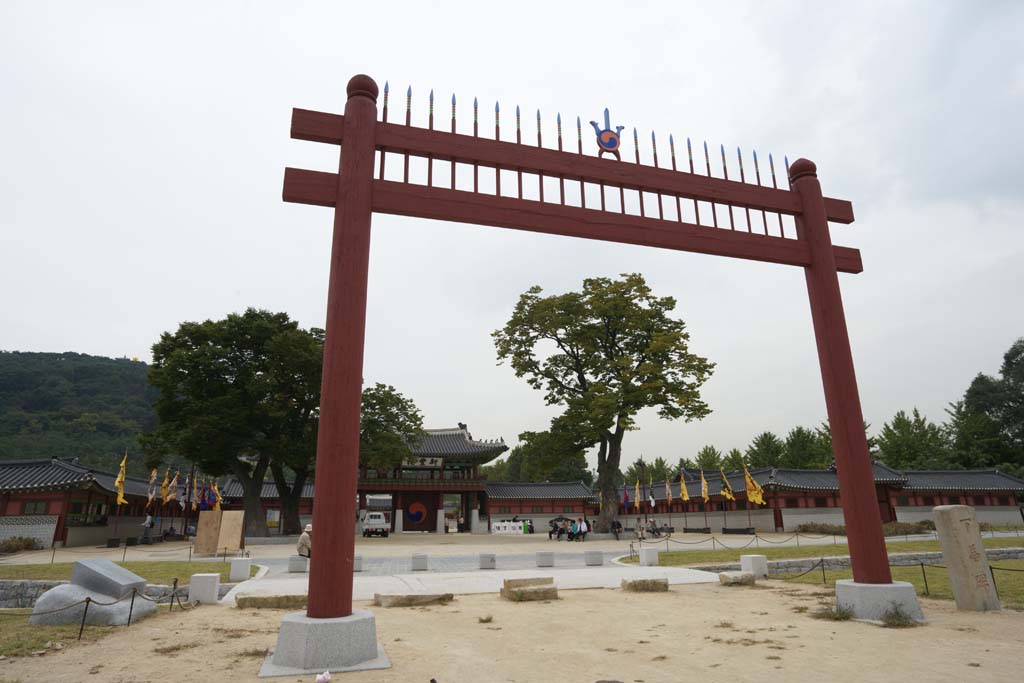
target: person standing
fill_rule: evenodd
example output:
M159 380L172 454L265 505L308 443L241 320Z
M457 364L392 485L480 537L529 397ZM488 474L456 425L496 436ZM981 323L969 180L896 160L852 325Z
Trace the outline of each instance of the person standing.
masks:
M145 519L141 525L144 527L143 538L144 539L143 543L147 544L151 542L150 534L154 524L152 515L147 512Z
M312 526L311 524L307 524L299 538L297 544L297 554L311 559L311 540Z

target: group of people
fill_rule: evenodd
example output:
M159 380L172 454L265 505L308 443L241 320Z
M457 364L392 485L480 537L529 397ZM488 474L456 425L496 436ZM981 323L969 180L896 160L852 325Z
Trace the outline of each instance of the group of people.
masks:
M568 520L562 520L560 524L555 520L551 520L551 527L549 531L549 539L560 540L563 535L566 536L568 541L585 541L586 534L590 531L591 527L589 521L585 518L578 518L574 521Z

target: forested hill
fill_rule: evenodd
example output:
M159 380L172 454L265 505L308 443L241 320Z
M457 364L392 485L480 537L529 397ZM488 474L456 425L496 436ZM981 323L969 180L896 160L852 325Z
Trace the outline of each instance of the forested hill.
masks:
M144 475L145 471L137 436L154 428L156 417L152 406L156 399L156 391L147 382L148 366L142 362L73 353L0 352L0 459L39 458L43 457L78 458L83 465L115 472L127 447L129 454L129 474Z

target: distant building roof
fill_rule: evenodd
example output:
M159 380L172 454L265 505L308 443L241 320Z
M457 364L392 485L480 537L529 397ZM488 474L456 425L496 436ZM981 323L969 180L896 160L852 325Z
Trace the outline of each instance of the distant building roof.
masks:
M32 491L63 490L71 488L88 488L93 485L111 493L117 492L114 483L117 474L100 472L84 466L74 461L53 459L18 460L0 460L0 491ZM145 496L147 492L147 480L126 476L125 485L125 495Z
M941 491L1024 491L1024 480L994 470L917 471L906 471L907 482L904 487L908 490Z
M414 457L425 457L444 458L447 464L479 465L488 462L507 450L507 446L502 439L485 441L474 440L465 424L460 424L453 428L424 430L423 435L410 445Z
M590 499L593 495L591 489L581 481L573 482L545 482L541 483L519 482L495 482L486 484L486 492L488 497L496 500L509 499Z
M243 488L240 482L236 479L230 479L218 488L222 497L226 499L231 498L243 498ZM279 497L277 487L274 481L264 481L260 495L261 499L276 499ZM307 481L304 485L300 498L313 498L314 486L312 482ZM288 482L290 487L294 482Z

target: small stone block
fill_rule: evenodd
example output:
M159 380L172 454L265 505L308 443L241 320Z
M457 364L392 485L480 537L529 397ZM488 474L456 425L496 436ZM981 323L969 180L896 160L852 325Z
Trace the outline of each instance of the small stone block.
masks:
M363 559L361 555L355 555L353 561L353 572L363 572Z
M768 578L768 572L767 557L764 555L750 554L752 555L740 555L741 572L751 572L757 578Z
M288 614L283 619L272 661L274 665L305 670L334 670L339 667L347 667L375 659L378 654L375 619L371 612L364 610L354 610L350 616L335 618L308 618L304 612Z
M898 610L914 621L920 623L924 623L924 616L919 604L914 586L908 582L897 581L887 584L874 584L858 583L850 579L836 580L836 606L851 611L855 619L880 621L890 612Z
M309 560L306 556L294 555L289 557L288 564L288 569L289 573L303 573L308 572L308 564Z
M642 548L640 551L640 566L659 566L659 557L660 551L655 548Z
M440 604L446 604L452 601L454 597L452 593L438 594L383 594L375 593L374 598L374 605L385 608L398 607L420 606Z
M247 558L235 558L230 560L230 571L229 580L232 582L237 582L249 580L251 572L251 559Z
M621 584L621 590L629 592L667 592L669 588L668 578L655 578L653 579L638 579L634 580L622 579Z
M245 609L249 608L254 609L302 609L306 607L308 602L307 595L303 594L285 595L243 595L236 596L235 602L238 609Z
M491 570L496 569L496 555L492 553L481 553L479 556L479 568L482 570Z
M604 563L604 553L601 551L586 551L584 552L586 566L602 566Z
M412 571L428 571L428 555L424 554L412 554Z
M509 579L504 579L503 584L503 589L515 589L548 585L554 586L554 581L553 577L535 577L531 578Z
M536 565L539 567L554 567L554 553L551 551L538 551L536 554Z
M728 571L719 573L720 584L727 586L742 585L751 586L755 585L755 577L753 573L740 571Z
M130 594L135 587L141 594L145 589L147 580L106 559L88 559L76 561L73 568L71 583L96 592L116 598L120 598Z
M195 574L191 576L189 584L188 603L212 604L216 604L219 598L220 573L204 573L202 574Z
M516 588L503 588L500 593L502 598L515 602L555 600L558 600L557 588L553 584L549 585L540 585Z

